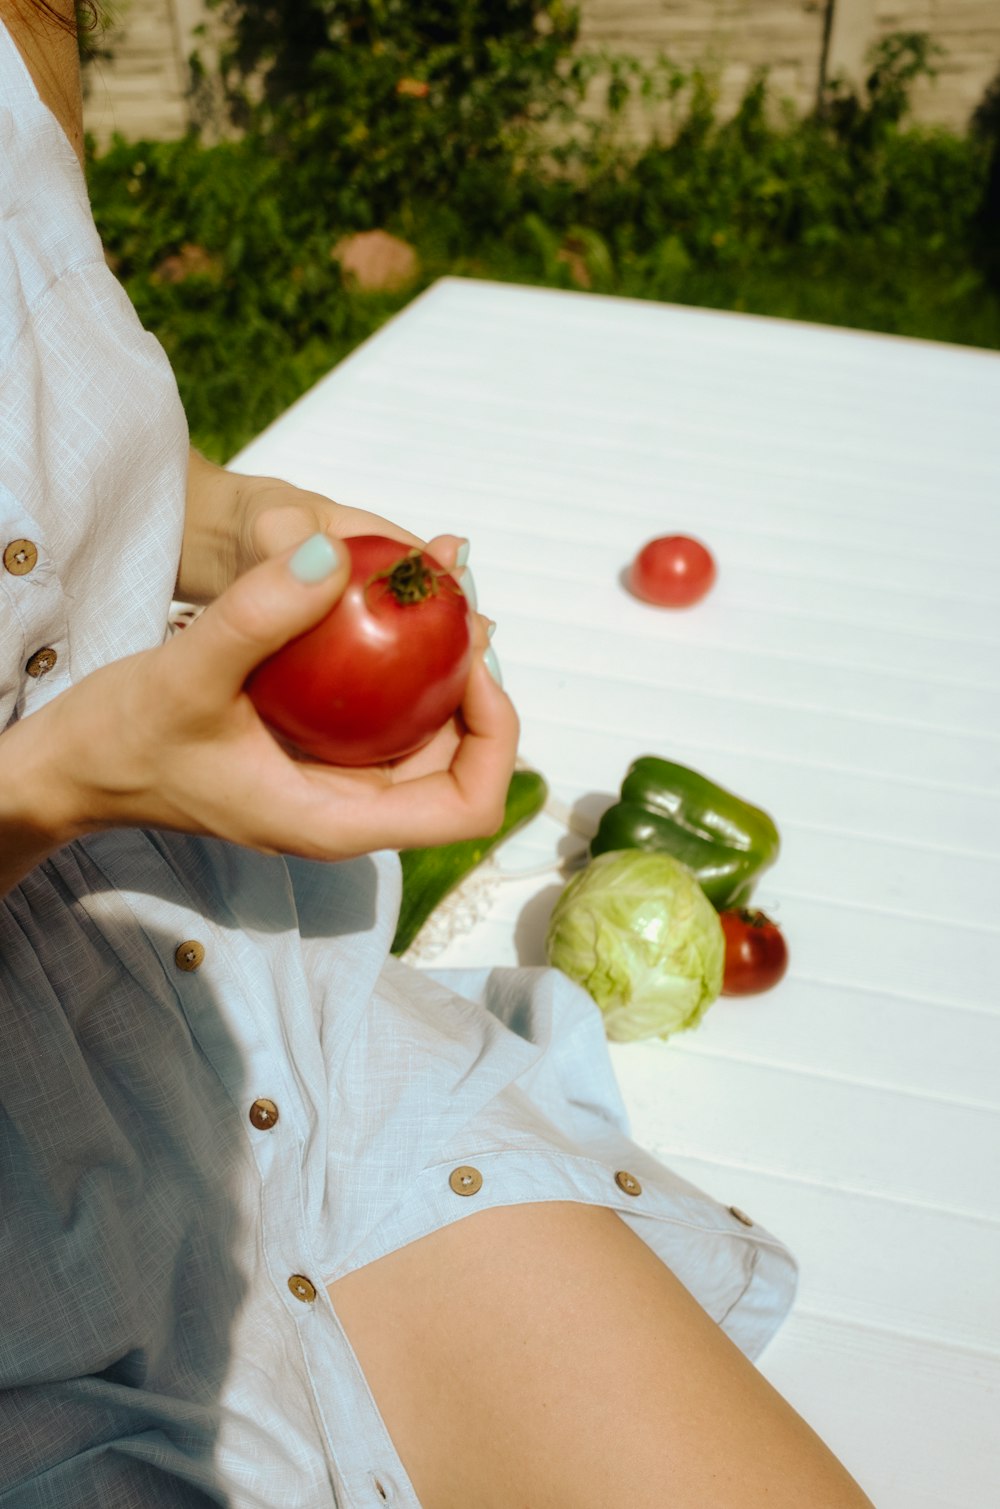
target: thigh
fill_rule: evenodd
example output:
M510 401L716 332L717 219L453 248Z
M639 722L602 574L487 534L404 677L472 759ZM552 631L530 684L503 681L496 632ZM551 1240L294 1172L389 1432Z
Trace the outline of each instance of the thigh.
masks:
M725 1509L731 1505L746 1509L861 1509L870 1502L811 1429L763 1378L648 1247L609 1209L567 1202L542 1202L477 1211L331 1284L330 1297L366 1375L384 1420L424 1509L651 1509Z

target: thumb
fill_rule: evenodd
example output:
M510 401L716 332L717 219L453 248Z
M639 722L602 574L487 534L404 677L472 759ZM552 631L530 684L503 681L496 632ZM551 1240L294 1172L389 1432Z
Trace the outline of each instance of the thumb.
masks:
M198 672L190 677L190 687L204 690L207 702L216 705L222 695L237 695L250 673L267 657L320 621L336 604L348 583L351 559L346 544L321 532L244 573L170 643L198 660Z

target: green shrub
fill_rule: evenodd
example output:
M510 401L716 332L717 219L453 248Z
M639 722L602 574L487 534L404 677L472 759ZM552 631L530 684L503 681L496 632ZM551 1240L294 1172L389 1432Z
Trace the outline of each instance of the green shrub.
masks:
M301 0L291 7L268 0L215 0L233 39L221 62L230 118L259 137L294 171L300 194L320 195L334 223L360 228L380 225L405 203L456 197L478 223L497 218L496 189L517 169L522 156L537 151L538 131L549 123L567 119L578 106L587 78L588 60L574 55L579 13L558 0L434 0L415 6L408 0Z
M223 61L231 107L245 124L239 139L204 147L195 134L180 142L124 144L90 154L89 175L96 217L110 257L147 325L160 336L174 363L196 442L217 459L226 458L417 290L374 297L345 288L330 248L346 233L381 225L416 244L424 266L419 286L446 272L748 310L1000 347L1000 299L985 286L977 260L991 142L983 135L905 126L908 89L934 58L919 34L888 39L875 53L865 89L856 95L832 85L815 115L801 120L774 102L764 73L752 81L732 118L720 120L711 81L700 72L576 50L576 13L554 0L443 0L417 8L396 0L314 0L287 7L240 2L232 54ZM637 144L620 129L627 105L668 106L673 126Z

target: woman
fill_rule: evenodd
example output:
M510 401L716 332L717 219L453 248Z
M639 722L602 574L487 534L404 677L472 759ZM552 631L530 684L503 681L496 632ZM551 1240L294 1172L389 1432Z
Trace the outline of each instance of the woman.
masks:
M400 880L393 849L480 834L496 827L516 747L517 715L478 654L457 725L393 770L350 772L291 761L260 724L241 687L257 662L328 612L346 582L345 538L376 525L410 541L408 532L274 480L232 476L192 454L170 369L105 265L82 182L80 87L71 0L0 0L0 1021L2 1025L0 1156L0 1506L354 1509L388 1502L402 1509L677 1509L697 1505L853 1509L868 1502L838 1462L750 1364L791 1303L795 1266L763 1230L684 1184L628 1140L595 1008L554 971L501 970L436 981L388 958ZM209 604L190 629L164 638L173 596ZM458 570L462 541L446 536L434 551Z

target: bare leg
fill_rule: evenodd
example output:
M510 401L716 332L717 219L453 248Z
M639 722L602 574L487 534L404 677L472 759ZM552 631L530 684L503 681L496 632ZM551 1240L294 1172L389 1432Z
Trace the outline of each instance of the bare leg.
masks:
M424 1509L794 1509L871 1509L870 1501L811 1429L742 1355L663 1264L613 1211L566 1201L479 1211L341 1279L328 1290Z

